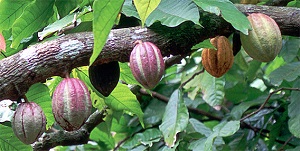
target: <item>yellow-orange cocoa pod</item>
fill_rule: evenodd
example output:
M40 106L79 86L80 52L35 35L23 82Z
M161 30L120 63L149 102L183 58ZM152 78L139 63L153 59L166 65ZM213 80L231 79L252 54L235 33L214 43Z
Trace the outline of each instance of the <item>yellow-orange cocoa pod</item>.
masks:
M240 3L243 4L257 4L258 2L258 0L241 0Z
M218 78L225 74L232 66L234 58L232 49L231 45L229 41L226 37L222 36L217 36L217 37L210 39L211 44L214 45L215 48L217 48L217 50L213 49L209 49L207 48L203 49L202 54L202 63L205 70L213 76Z

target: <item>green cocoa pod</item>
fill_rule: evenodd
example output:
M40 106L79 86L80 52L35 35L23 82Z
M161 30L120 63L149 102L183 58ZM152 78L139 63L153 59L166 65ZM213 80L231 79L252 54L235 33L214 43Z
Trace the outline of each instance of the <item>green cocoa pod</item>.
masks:
M249 56L256 60L263 62L269 62L273 60L277 56L280 51L282 47L282 38L280 30L278 26L274 20L268 16L260 13L254 13L252 14L251 14L247 17L251 24L252 28L252 30L250 30L248 35L241 33L241 42L244 49Z
M119 66L118 61L113 61L111 62L98 65L93 65L89 67L89 77L92 84L102 95L106 97L110 95L110 94L114 89L117 85L119 80L120 74L120 70Z

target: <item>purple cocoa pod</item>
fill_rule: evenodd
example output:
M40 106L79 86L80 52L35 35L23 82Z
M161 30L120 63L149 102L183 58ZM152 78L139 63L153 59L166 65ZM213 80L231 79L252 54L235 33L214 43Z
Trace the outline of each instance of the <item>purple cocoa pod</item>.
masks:
M91 101L90 95L87 86L81 80L74 78L64 78L58 85L53 93L52 102L52 109L56 122L64 129L68 131L72 131L77 130L83 125L91 113L92 106Z
M159 82L164 72L165 68L165 66L163 58L160 51L157 46L150 42L147 42L137 41L135 46L131 53L130 58L130 67L133 74L136 80L143 86L148 89L151 89L155 87Z
M13 117L12 124L12 128L14 133L18 138L20 140L24 143L27 144L31 144L33 143L45 132L46 128L45 129L46 123L46 118L44 113L40 106L33 102L29 102L31 103L22 103L17 107Z

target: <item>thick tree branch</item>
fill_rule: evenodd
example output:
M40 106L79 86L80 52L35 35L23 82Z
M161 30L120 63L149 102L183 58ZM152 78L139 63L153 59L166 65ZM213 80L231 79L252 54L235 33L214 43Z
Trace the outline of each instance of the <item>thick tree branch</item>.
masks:
M0 61L0 100L7 99L17 100L18 96L24 95L31 85L38 82L43 82L46 78L57 75L61 75L65 72L80 66L88 65L89 59L92 53L93 45L93 36L91 32L85 32L66 35L53 40L31 46L14 55ZM171 54L175 55L179 54L188 55L192 46L208 38L218 35L222 35L229 36L234 30L231 25L219 17L213 14L201 13L201 14L203 28L197 27L190 22L186 22L175 28L170 28L157 24L147 28L136 27L130 28L116 29L112 30L107 42L96 62L101 63L113 61L127 62L129 59L129 55L133 47L133 42L139 39L145 41L153 41L161 50L163 55L166 56ZM300 18L300 9L283 7L271 7L248 5L237 5L238 9L245 13L261 12L271 16L279 24L282 34L288 35L299 36Z
M106 108L101 111L101 112L97 110L92 114L86 122L79 130L75 131L68 131L60 130L56 132L48 133L44 136L41 142L37 142L33 147L33 149L37 151L48 150L56 146L65 146L74 145L85 144L88 142L90 133L96 126L102 122L105 115L104 115Z

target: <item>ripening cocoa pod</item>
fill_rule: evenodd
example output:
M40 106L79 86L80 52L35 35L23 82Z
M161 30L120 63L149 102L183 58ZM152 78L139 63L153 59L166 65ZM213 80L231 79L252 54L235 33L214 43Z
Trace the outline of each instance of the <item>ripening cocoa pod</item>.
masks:
M278 26L274 20L268 16L260 13L254 13L252 14L251 14L247 17L251 24L252 28L252 30L250 30L248 35L241 33L241 42L244 49L249 56L256 60L263 62L269 62L273 60L277 56L280 51L282 47L282 38L280 30Z
M44 113L40 106L33 102L28 102L30 103L22 103L17 107L12 120L12 128L14 133L18 138L20 140L24 143L27 144L31 144L33 143L45 132L46 128L46 118Z
M218 78L225 74L231 67L233 63L234 59L233 53L231 45L229 41L226 37L222 36L217 36L217 37L210 39L211 44L214 45L215 48L217 48L217 50L205 48L202 52L202 63L205 70L213 76Z
M150 42L143 42L139 40L140 41L137 41L135 46L131 53L130 58L130 67L134 77L142 86L148 89L151 89L155 87L159 82L164 72L165 66L163 58L160 51L157 46Z
M257 4L258 2L258 0L241 0L240 3L243 4Z
M55 119L58 124L64 129L68 131L78 130L84 123L87 119L91 113L92 106L91 101L90 95L87 87L84 83L84 82L78 79L74 78L64 78L58 85L53 93L52 102L52 111Z
M92 84L102 95L106 97L110 95L110 94L114 89L117 85L119 80L120 74L120 70L118 61L113 61L111 62L98 65L93 65L89 67L89 77Z

